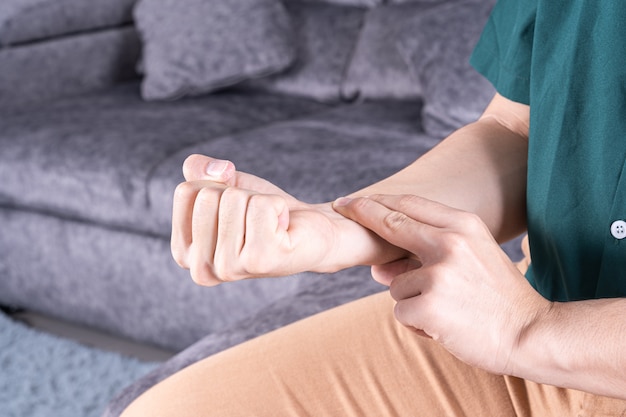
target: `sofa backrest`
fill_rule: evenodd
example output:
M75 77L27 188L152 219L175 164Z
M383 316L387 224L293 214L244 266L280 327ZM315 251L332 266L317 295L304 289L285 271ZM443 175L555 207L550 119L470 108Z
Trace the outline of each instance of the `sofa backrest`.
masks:
M297 50L297 56L292 65L285 70L256 79L237 83L237 87L305 97L326 102L361 100L424 100L424 74L416 74L416 68L423 71L424 65L415 65L416 57L401 53L399 42L414 32L425 42L446 49L449 44L441 45L439 30L458 31L458 36L445 36L446 42L456 43L456 39L462 40L464 45L473 43L473 39L484 21L484 9L490 7L495 0L280 0L289 14L294 30L293 41ZM123 25L133 19L132 10L136 10L136 0L3 0L0 4L0 108L32 103L65 95L73 95L104 88L120 82L140 77L136 71L145 42L135 25ZM466 4L466 9L473 10L475 4L480 16L467 15L472 28L448 26L427 25L433 36L421 34L420 15L447 13L445 5L451 3ZM468 74L467 48L463 47L458 56L464 71L457 71L463 78ZM429 68L449 64L450 56L439 63L428 50L432 64ZM478 103L469 103L478 109L484 104L482 97ZM457 45L450 45L450 50L460 50ZM172 1L173 7L180 7L177 1ZM464 85L457 80L451 80L456 85ZM91 5L87 11L85 4Z

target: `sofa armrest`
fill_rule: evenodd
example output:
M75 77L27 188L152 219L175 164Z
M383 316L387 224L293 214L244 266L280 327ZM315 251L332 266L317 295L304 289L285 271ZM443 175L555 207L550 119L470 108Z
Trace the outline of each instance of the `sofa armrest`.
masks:
M59 97L75 95L105 88L117 83L137 78L135 66L140 53L141 44L133 26L101 31L0 49L0 109L19 107L52 100Z

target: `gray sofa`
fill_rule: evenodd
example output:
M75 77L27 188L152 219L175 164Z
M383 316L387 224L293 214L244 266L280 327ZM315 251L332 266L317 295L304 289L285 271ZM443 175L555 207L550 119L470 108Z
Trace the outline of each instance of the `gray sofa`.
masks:
M493 88L469 67L466 61L492 5L492 0L227 0L189 0L184 6L172 0L100 0L10 0L0 3L0 304L32 310L182 353L121 394L107 412L116 416L126 403L155 382L199 358L311 314L382 289L369 278L368 268L355 268L324 276L304 272L297 276L241 282L201 289L172 261L169 250L171 199L174 187L182 181L181 162L192 152L233 160L240 169L268 179L302 200L313 202L328 201L387 176L417 158L453 130L477 117L493 94ZM520 256L515 243L506 248L513 258Z

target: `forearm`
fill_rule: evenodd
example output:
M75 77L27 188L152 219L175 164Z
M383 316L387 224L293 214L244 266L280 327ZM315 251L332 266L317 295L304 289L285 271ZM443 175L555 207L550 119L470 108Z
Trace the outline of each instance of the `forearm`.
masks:
M525 137L506 128L492 118L486 117L457 131L428 153L400 172L380 182L354 193L354 196L381 194L413 194L437 201L452 207L478 214L490 229L493 235L500 241L507 240L522 232L525 227L525 203L527 152L527 141Z
M404 195L416 195L442 203L449 206L479 215L499 242L513 238L525 229L525 206L529 108L496 95L480 120L457 131L423 156L401 171L377 183L356 192L350 196L361 196L379 194ZM340 222L338 226L334 248L330 257L320 270L330 271L358 264L379 264L392 261L404 256L403 252L371 234L367 235L357 229L361 226L348 222Z
M477 122L460 129L406 168L388 178L354 193L350 196L362 196L378 194L399 195L417 195L459 209L478 214L498 241L503 242L521 233L525 228L525 200L527 156L527 140L521 135L504 127L492 118L483 118ZM339 229L331 256L319 271L326 272L344 268L357 264L383 264L406 256L405 252L392 246L355 223L340 218L337 225Z
M525 331L519 341L519 345L511 364L511 373L516 376L543 383L580 390L596 394L626 399L626 299L612 299L591 300L563 303L553 303L551 309L537 319Z

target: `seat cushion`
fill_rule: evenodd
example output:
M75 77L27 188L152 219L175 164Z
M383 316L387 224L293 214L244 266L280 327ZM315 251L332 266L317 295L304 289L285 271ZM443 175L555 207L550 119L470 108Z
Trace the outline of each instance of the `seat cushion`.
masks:
M396 172L435 144L436 140L422 133L419 118L421 107L420 102L372 102L343 105L320 112L221 137L214 140L201 142L182 149L163 161L153 171L149 187L149 199L154 206L171 205L171 196L180 176L180 168L185 158L193 152L233 161L239 170L251 173L269 180L301 200L313 203L329 201L368 185ZM152 221L161 229L171 229L171 217L155 217Z
M206 141L219 136L318 111L327 107L312 101L260 94L216 94L201 98L162 103L147 103L140 99L138 84L133 83L102 93L87 95L58 101L51 105L10 112L3 117L0 135L0 204L46 211L62 216L170 236L168 229L155 229L149 213L158 212L160 216L169 216L171 205L155 206L148 200L147 189L148 179L160 162L186 146ZM182 179L179 167L175 179Z

